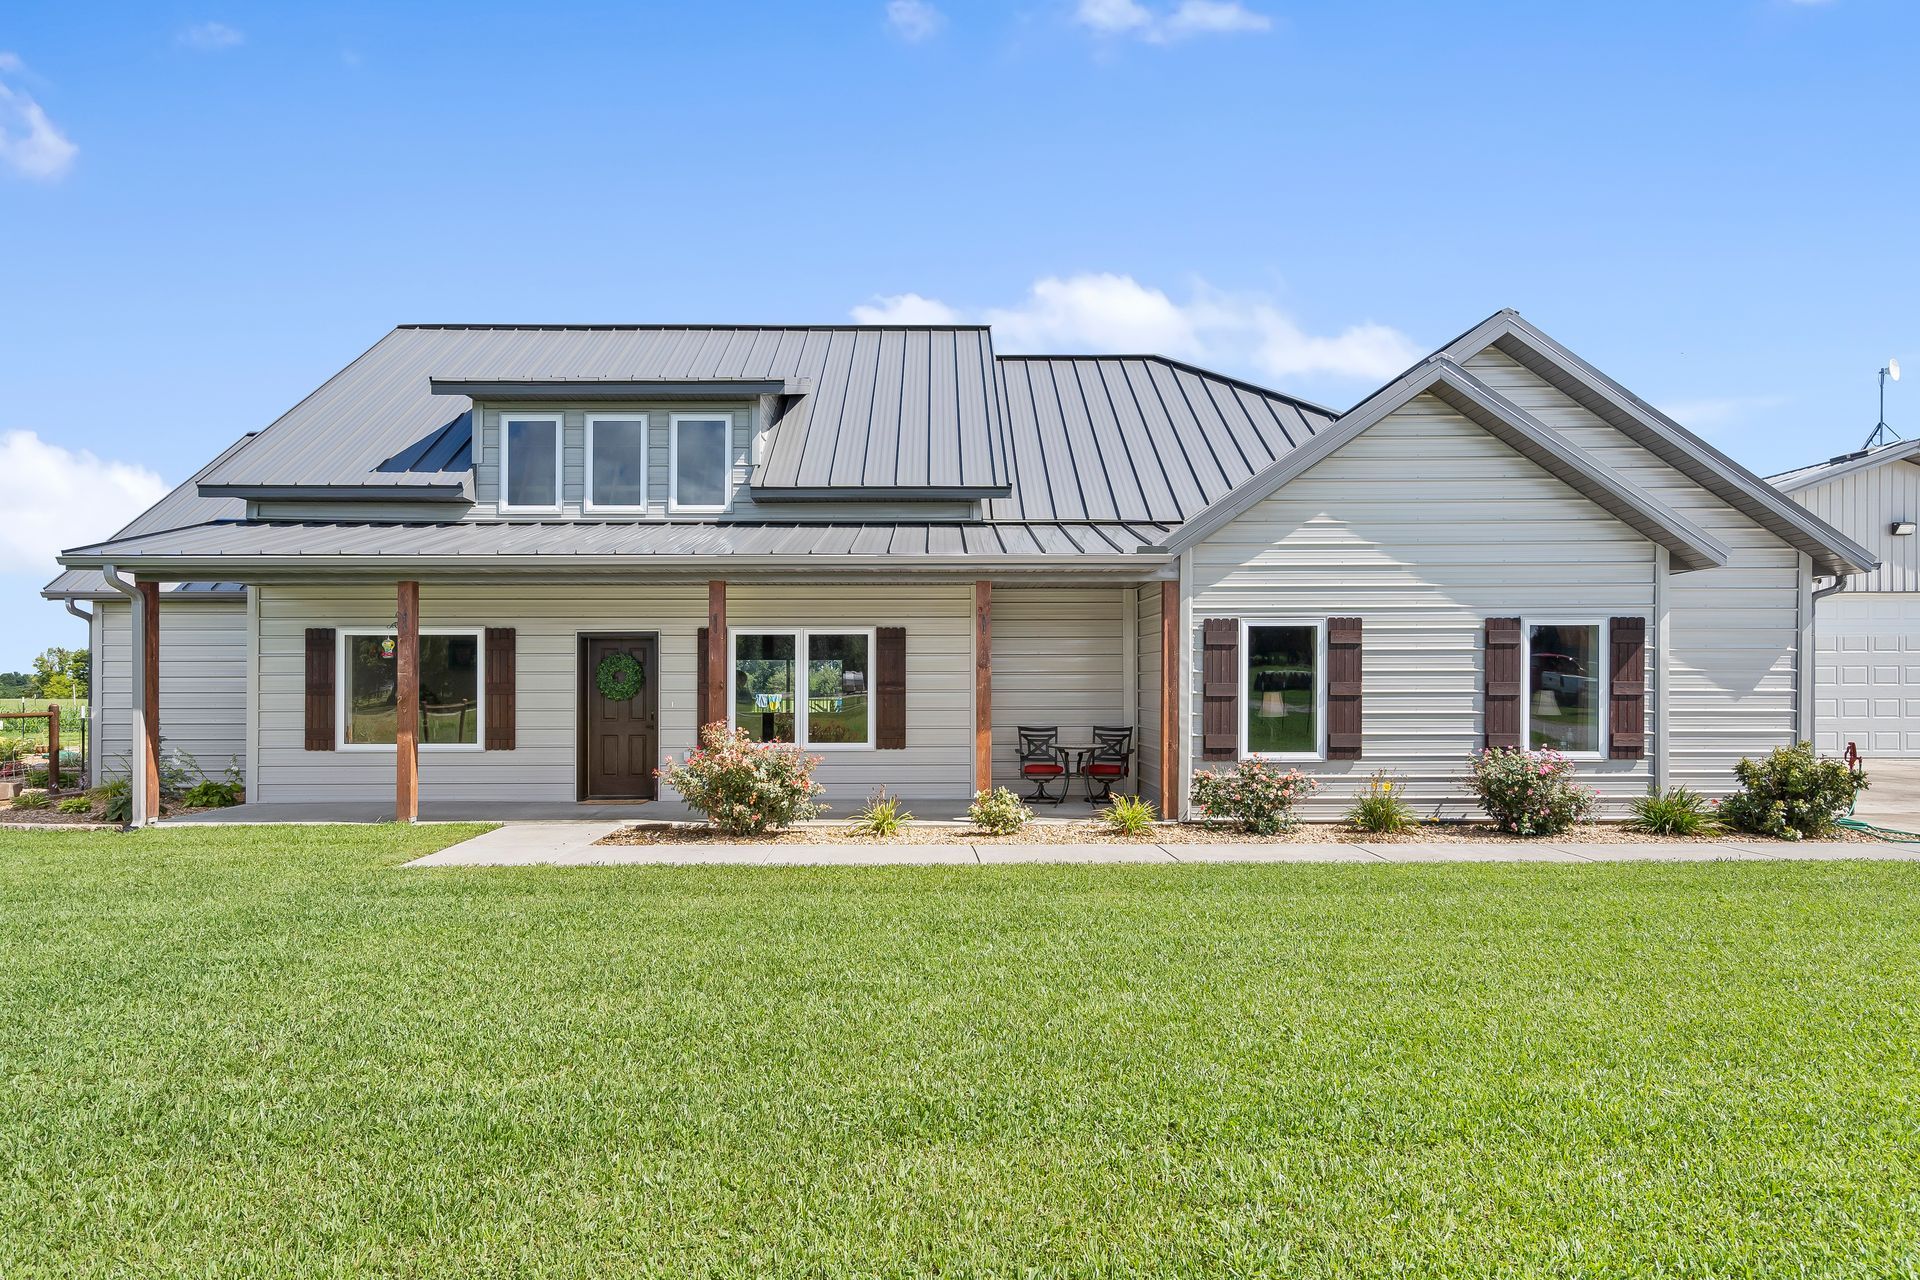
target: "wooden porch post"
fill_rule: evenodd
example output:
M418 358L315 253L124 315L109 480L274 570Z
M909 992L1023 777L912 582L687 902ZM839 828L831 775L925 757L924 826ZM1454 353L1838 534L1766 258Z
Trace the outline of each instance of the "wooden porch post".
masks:
M1161 584L1161 646L1160 787L1162 816L1177 817L1181 807L1180 755L1178 738L1181 681L1179 631L1181 613L1178 582L1164 579Z
M418 818L418 778L417 733L419 721L419 585L417 581L400 581L397 585L396 614L396 708L395 712L396 802L395 821L412 824Z
M135 824L151 823L160 817L160 784L159 655L160 643L159 590L157 581L140 580L135 583L141 602L140 636L141 708L142 712L141 739L137 746L141 768L139 803L130 816Z
M713 721L724 722L729 719L731 710L727 703L728 669L731 660L727 618L727 583L723 580L710 580L708 584L707 653L707 699L708 715ZM705 727L696 725L696 733Z
M48 708L49 730L48 760L49 760L48 787L49 793L57 793L61 788L60 755L61 750L60 735L60 707L56 704L50 704Z
M974 583L975 642L974 743L974 783L976 792L990 790L992 786L992 674L991 642L992 586L990 581L980 580Z

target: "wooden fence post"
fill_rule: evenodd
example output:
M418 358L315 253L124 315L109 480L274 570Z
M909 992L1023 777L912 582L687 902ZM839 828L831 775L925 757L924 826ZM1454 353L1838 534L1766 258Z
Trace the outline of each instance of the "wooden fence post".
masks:
M57 704L50 704L47 713L49 723L48 744L48 789L50 793L57 793L60 789L60 709Z

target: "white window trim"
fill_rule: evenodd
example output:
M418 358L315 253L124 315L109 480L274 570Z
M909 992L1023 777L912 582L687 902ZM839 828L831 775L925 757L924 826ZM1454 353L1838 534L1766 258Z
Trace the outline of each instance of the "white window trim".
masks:
M808 628L742 626L729 628L727 659L727 722L730 728L736 727L734 716L736 706L737 638L744 635L759 636L765 635L792 636L795 640L795 683L804 685L806 680L807 644L811 636L863 635L868 641L868 708L866 741L856 743L812 743L808 741L809 730L807 710L808 697L795 693L796 744L808 750L822 752L874 750L877 732L877 692L874 668L877 664L877 628L836 626Z
M1520 738L1521 748L1526 751L1559 749L1535 747L1531 739L1531 723L1534 692L1531 687L1532 629L1541 626L1566 627L1593 627L1597 629L1596 672L1597 749L1592 751L1560 751L1568 760L1584 762L1609 760L1610 732L1610 625L1607 617L1548 615L1536 617L1523 617L1521 621L1521 697Z
M347 742L347 718L351 701L348 670L352 639L356 637L397 637L396 628L338 628L335 695L336 707L336 750L343 752L391 753L397 750L397 744L351 743ZM477 703L475 716L476 736L474 744L417 742L417 749L423 752L484 752L486 739L486 650L484 628L454 627L450 628L420 628L420 637L448 635L471 637L476 640L476 675Z
M730 512L733 507L733 451L734 415L731 409L706 412L676 412L669 415L669 449L668 453L669 495L668 511L672 513L717 514ZM720 505L683 505L678 498L678 432L683 421L724 421L726 430L723 472L723 489L727 499Z
M565 496L563 488L565 441L564 413L512 412L502 410L498 415L498 510L504 514L559 514L563 511ZM509 422L549 422L555 426L554 479L555 504L530 506L510 502L509 471Z
M648 412L608 413L590 413L585 416L585 462L583 482L583 511L595 514L647 514L651 509L650 499L637 505L600 503L595 500L594 487L595 426L601 422L638 422L643 428L643 495L650 485L651 461L651 416Z
M1240 618L1237 680L1239 688L1238 753L1240 758L1283 761L1322 761L1326 760L1327 723L1327 618L1246 616ZM1250 665L1250 630L1254 627L1285 627L1312 628L1315 632L1315 749L1310 752L1254 752L1249 749L1248 725L1251 711L1249 671Z

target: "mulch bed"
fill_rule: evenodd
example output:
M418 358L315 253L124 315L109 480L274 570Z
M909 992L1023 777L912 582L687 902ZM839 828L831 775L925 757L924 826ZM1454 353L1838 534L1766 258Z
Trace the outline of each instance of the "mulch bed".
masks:
M1428 823L1405 835L1383 835L1361 832L1342 824L1304 824L1273 836L1248 835L1228 826L1187 823L1158 824L1137 836L1117 835L1095 820L1039 820L1010 835L995 836L959 823L913 823L897 836L881 838L857 833L844 824L818 823L753 837L727 838L705 824L635 823L615 831L595 843L605 845L769 843L780 844L1146 844L1423 843L1661 843L1692 844L1772 842L1768 838L1733 834L1711 837L1662 837L1634 831L1623 824L1584 824L1554 837L1517 837L1483 823ZM1872 843L1873 837L1838 830L1826 839Z

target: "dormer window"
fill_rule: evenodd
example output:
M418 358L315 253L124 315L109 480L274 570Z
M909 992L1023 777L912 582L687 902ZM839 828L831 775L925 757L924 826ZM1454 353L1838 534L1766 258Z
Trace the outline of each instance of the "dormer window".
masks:
M649 417L643 413L589 414L586 418L587 478L585 510L596 513L642 513L647 507Z
M559 414L502 414L500 437L501 511L512 513L558 513L561 509L561 452L562 418Z
M693 513L717 513L729 510L732 419L729 413L671 415L669 452L670 490L669 511Z

